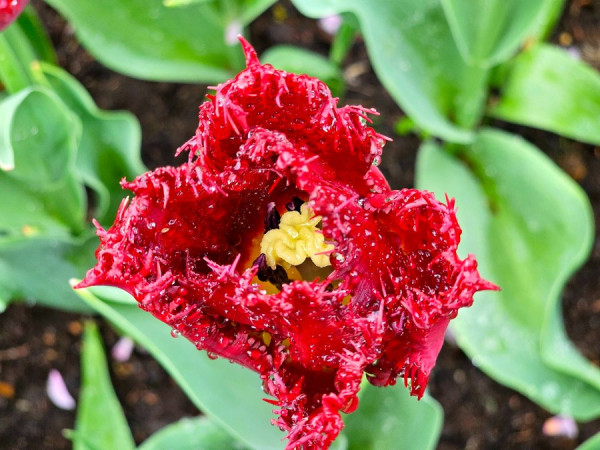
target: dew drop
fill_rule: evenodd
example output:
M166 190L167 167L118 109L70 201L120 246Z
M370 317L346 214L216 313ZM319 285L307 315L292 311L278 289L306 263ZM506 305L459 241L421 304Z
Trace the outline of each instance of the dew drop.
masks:
M374 166L379 166L381 163L381 157L379 156L377 156L373 159L372 164Z
M177 329L172 329L171 332L171 336L174 338L178 338L181 334L181 332Z

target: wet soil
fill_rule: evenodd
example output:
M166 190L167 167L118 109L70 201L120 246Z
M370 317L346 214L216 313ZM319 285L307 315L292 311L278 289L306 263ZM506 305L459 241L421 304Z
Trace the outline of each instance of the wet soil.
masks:
M70 449L70 442L63 437L63 430L74 427L75 412L59 409L48 400L44 389L50 369L60 370L70 392L76 397L80 386L79 355L82 325L89 317L13 303L0 318L0 449ZM442 351L430 383L430 392L444 407L445 421L438 449L571 449L600 430L600 420L580 425L578 435L573 438L544 435L543 424L551 415L521 395L496 383L476 368L456 346L447 341ZM118 75L102 66L77 44L70 27L45 4L34 0L33 4L40 13L58 51L59 63L82 82L102 109L129 109L141 121L143 159L149 168L176 163L172 155L195 131L197 107L203 101L206 86L145 82ZM198 411L157 363L141 349L136 348L128 361L121 363L109 358L112 380L137 443L165 425L185 416L197 415ZM369 65L364 46L359 40L352 48L344 66L347 90L342 102L376 108L382 115L373 124L378 131L395 139L386 146L381 167L394 188L411 187L414 180L414 163L419 141L415 136L396 136L393 125L404 115L378 82ZM564 292L563 311L568 334L580 351L600 366L600 238L598 233L590 260L572 279ZM600 230L600 148L583 144L548 133L523 127L500 124L535 143L582 186L591 199L597 226ZM259 52L275 44L294 44L327 54L330 37L311 20L302 17L286 2L270 9L251 26L250 37ZM600 70L600 0L571 0L551 40L575 53ZM119 337L102 319L94 318L100 325L105 344L109 350Z

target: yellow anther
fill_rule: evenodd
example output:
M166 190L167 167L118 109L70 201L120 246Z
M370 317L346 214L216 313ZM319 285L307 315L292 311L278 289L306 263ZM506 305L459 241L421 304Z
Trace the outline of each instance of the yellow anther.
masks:
M318 267L322 268L330 265L329 254L334 247L330 244L325 244L322 232L317 227L321 220L321 216L314 216L313 211L304 203L300 212L294 211L288 211L281 216L279 228L268 231L263 237L261 243L261 253L265 254L268 265L274 270L278 264L287 269L291 266L297 266L301 264L308 258Z
M267 346L269 346L271 342L272 338L271 334L266 331L263 331L262 333L262 337L263 343Z

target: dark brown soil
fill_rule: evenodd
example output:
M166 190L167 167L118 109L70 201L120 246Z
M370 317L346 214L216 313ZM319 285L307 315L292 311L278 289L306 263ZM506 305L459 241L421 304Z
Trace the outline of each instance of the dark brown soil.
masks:
M74 413L58 409L47 398L45 388L48 372L54 368L61 372L71 393L77 395L80 383L79 366L80 337L84 316L13 303L0 318L0 449L68 449L71 445L62 435L62 429L74 427ZM551 415L521 395L498 384L479 371L459 349L448 342L443 349L430 384L431 393L444 407L446 417L439 445L439 450L471 449L570 449L600 430L600 420L579 426L579 436L574 439L544 436L542 425ZM78 45L65 21L39 0L32 2L40 13L58 51L59 63L80 80L103 109L129 109L140 119L143 132L143 159L150 168L174 163L173 151L193 134L197 123L196 112L205 95L206 86L143 82L122 76L103 67ZM113 382L136 440L140 442L166 424L199 413L155 360L137 348L129 361L120 364L110 359ZM394 136L393 125L403 115L378 82L370 68L363 45L359 41L352 49L345 65L348 87L343 102L376 108L382 115L374 122L377 130L394 138L384 153L382 168L395 188L413 186L415 154L420 142L413 136ZM590 261L573 277L565 292L563 308L568 334L582 352L600 366L600 240L598 233ZM520 133L546 152L585 189L594 207L596 224L600 224L600 148L582 144L537 130L500 124ZM249 32L258 52L274 44L290 43L326 53L331 39L311 21L301 16L286 2L273 7L253 24ZM583 59L600 70L600 0L571 0L552 41L580 52ZM98 319L107 348L116 342L117 336L102 320Z

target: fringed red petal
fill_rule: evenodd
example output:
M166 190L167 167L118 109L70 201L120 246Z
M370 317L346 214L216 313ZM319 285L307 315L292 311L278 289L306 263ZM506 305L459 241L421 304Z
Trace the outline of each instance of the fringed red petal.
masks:
M189 151L189 161L178 168L164 167L124 184L136 197L123 203L112 228L99 231L98 263L78 287L102 284L117 286L130 292L143 308L183 334L200 349L234 361L259 373L266 391L276 399L277 425L288 432L288 448L327 448L343 427L340 412L352 413L358 405L357 395L364 373L373 385L390 385L402 376L414 395L422 396L449 322L461 307L471 305L475 292L496 287L480 278L472 255L462 261L456 254L461 234L451 200L440 204L431 193L415 190L392 191L376 166L385 139L368 126L367 109L350 106L339 108L324 83L304 75L293 75L259 63L252 46L242 40L248 67L233 80L216 87L216 94L200 107L198 132L178 151ZM257 282L257 248L269 222L277 219L295 201L307 202L322 219L322 234L334 247L330 255L331 271L307 280L284 280L274 294Z

